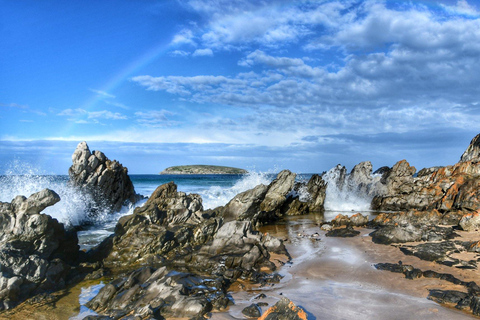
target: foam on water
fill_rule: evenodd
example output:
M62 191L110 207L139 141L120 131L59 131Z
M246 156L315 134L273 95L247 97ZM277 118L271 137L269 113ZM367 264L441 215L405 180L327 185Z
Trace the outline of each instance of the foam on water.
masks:
M234 197L238 194L253 188L260 184L264 184L267 185L273 180L274 176L271 172L261 172L251 171L245 175L232 186L227 188L218 186L213 186L207 189L202 190L198 190L197 193L201 196L203 201L203 205L205 209L212 209L226 204Z
M0 176L0 201L9 202L18 195L22 195L28 198L32 194L40 191L46 188L53 190L60 196L61 201L53 206L46 208L43 212L68 225L79 225L91 219L87 214L86 209L86 204L90 204L90 208L93 202L90 196L81 192L69 185L67 176L61 176L47 175L43 172L26 164L16 161L11 164L10 168L6 173L6 175ZM107 213L98 207L100 214L100 218Z
M327 183L326 196L324 204L325 210L334 211L366 211L370 210L370 205L373 197L359 192L356 185L349 179L349 175L346 176L344 183L339 183L342 178L338 167L334 167L325 174L323 176L323 180Z

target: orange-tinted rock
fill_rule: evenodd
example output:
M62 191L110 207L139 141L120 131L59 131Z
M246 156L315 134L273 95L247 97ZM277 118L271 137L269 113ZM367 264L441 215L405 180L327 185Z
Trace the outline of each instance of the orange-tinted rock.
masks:
M307 320L307 315L305 311L301 308L295 305L293 302L286 298L283 298L273 306L266 311L258 320L281 320L285 319L292 320Z

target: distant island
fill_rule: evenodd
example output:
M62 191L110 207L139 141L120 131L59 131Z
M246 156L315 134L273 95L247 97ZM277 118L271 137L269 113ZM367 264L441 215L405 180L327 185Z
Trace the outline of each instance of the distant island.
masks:
M173 166L165 169L159 174L245 174L249 171L242 169L238 168L221 166L209 165L185 165L183 166Z

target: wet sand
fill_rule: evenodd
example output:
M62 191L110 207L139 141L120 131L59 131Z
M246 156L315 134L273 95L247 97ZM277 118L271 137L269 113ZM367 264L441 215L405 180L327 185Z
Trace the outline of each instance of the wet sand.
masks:
M283 296L289 298L296 304L304 308L310 319L477 319L477 317L457 309L445 307L427 299L428 289L448 289L465 291L464 287L455 285L439 279L423 278L412 280L405 279L404 275L375 269L374 264L384 262L396 263L400 260L405 264L411 264L420 269L451 273L461 279L480 283L480 277L477 270L464 270L443 266L436 263L423 261L413 256L405 256L397 247L373 244L368 235L372 230L360 229L362 235L352 238L329 238L309 217L291 217L286 225L262 227L263 231L287 240L286 245L293 259L278 271L285 276L281 282L271 287L241 292L231 292L236 304L230 308L228 313L215 313L211 319L246 319L240 312L243 308L259 301L266 302L271 306ZM260 293L266 294L268 298L257 300L253 299ZM319 233L319 237L311 237L314 233ZM262 307L262 311L266 311L268 307ZM468 237L475 236L469 233Z
M283 239L293 260L279 268L279 273L284 276L281 283L261 288L257 285L252 286L248 283L236 282L231 288L231 294L236 304L224 312L213 312L211 319L246 319L240 311L252 303L267 302L270 307L282 297L286 297L305 309L310 319L479 319L472 315L453 308L444 307L426 298L430 289L449 289L465 291L464 287L455 285L439 279L423 278L412 280L405 279L404 275L375 269L373 264L385 262L396 263L400 260L405 264L411 264L424 271L429 270L454 274L458 278L467 281L474 281L480 284L480 275L477 270L459 269L440 265L436 263L423 261L413 256L406 256L397 247L373 244L368 235L372 230L360 229L362 235L352 238L329 238L319 227L321 220L314 216L291 217L283 224L263 227L261 231ZM0 315L0 319L70 319L82 319L74 316L80 312L79 294L99 282L96 282L85 282L58 294L63 296L54 305L32 305L24 303L15 309ZM470 240L480 239L480 233L461 233L462 239ZM253 298L263 292L268 298L257 300ZM285 258L280 256L271 256L279 264ZM467 258L472 259L479 255L473 253ZM262 307L262 311L266 311L268 307ZM318 233L316 237L311 236Z

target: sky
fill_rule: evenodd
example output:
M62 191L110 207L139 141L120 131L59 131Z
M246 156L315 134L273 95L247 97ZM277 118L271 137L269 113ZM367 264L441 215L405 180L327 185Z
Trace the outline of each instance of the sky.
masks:
M46 174L67 174L76 145L86 140L91 150L101 150L111 159L119 160L132 174L157 173L169 166L193 164L223 165L270 172L287 169L300 173L322 172L340 163L350 169L359 162L369 160L375 169L405 159L417 168L454 164L480 129L480 0L411 1L349 0L290 1L282 0L161 0L115 1L72 0L66 1L0 0L0 174L19 173L33 169Z

